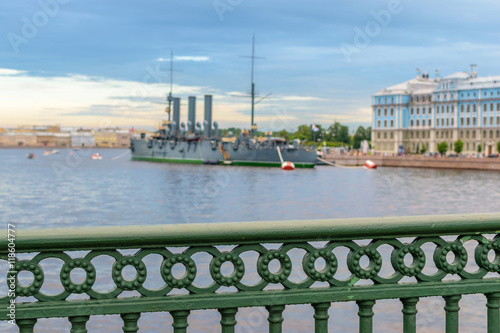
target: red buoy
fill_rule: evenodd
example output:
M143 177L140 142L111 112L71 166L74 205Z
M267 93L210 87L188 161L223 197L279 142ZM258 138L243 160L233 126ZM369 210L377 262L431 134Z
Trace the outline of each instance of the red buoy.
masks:
M368 160L364 163L364 167L368 168L369 169L376 169L377 167L377 166L373 161L369 160Z
M291 162L286 161L282 163L281 168L283 170L293 170L295 169L295 165Z

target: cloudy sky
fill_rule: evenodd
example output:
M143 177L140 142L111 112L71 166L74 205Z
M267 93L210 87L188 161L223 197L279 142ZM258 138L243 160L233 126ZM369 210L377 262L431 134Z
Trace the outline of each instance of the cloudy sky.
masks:
M417 66L433 75L437 68L444 75L467 70L471 63L479 64L479 75L500 75L500 33L498 16L500 2L491 0L417 1L405 0L363 1L220 0L198 1L148 0L142 1L120 0L32 0L26 1L3 1L0 16L0 126L14 126L20 124L51 124L93 126L153 127L164 115L161 103L168 92L170 51L175 53L174 94L185 101L190 94L198 97L197 113L201 119L203 94L214 94L214 117L222 127L248 127L250 120L249 99L233 97L250 91L250 60L240 56L251 54L252 33L256 35L256 55L266 58L255 61L255 80L258 94L272 96L256 106L256 121L260 129L292 129L303 122L328 125L337 120L354 127L370 125L370 96L384 87L405 81L415 76ZM182 104L183 121L187 118L187 104Z

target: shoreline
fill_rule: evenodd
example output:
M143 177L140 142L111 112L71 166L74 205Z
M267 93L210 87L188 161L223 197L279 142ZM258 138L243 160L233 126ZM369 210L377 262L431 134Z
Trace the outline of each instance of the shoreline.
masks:
M340 156L330 155L323 158L326 160L342 166L362 166L366 160L370 160L377 164L377 167L398 167L419 168L442 169L466 170L500 171L500 158L474 158L452 157L434 157L414 156L408 157L404 156L381 156L373 155L351 156Z

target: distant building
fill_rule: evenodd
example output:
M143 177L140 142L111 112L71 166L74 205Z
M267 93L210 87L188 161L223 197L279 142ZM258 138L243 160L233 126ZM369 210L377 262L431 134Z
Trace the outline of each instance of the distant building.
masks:
M43 132L39 132L37 133L36 134L36 143L41 146L48 147L55 147L56 145L56 138L54 134L55 133Z
M460 72L441 78L437 70L435 79L430 78L427 73L418 72L416 77L408 81L384 89L373 95L372 102L373 111L372 116L372 146L375 151L387 153L409 152L414 153L421 150L424 144L428 152L437 152L437 144L441 142L447 142L452 153L454 142L460 139L464 142L464 153L476 153L478 146L482 145L482 151L488 155L497 152L496 142L500 141L500 76L477 77L477 65L471 65L470 73Z
M37 146L37 139L35 133L23 133L9 132L5 132L0 135L0 147L30 147Z
M55 138L55 146L58 147L71 147L72 145L72 141L70 133L56 133L54 134Z
M119 130L121 131L116 131L116 147L121 148L128 148L130 145L131 133L127 130Z
M113 131L108 131L102 130L104 131L98 131L94 132L94 135L95 147L116 147L117 139L116 133Z
M79 131L75 132L71 132L71 145L74 147L94 147L95 144L94 137L93 133L89 131Z

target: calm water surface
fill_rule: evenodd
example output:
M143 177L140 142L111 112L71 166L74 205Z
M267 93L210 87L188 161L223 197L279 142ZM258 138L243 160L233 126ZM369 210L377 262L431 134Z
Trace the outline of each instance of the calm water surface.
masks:
M99 150L104 160L96 161L90 160L91 151L60 150L60 155L42 156L43 150L0 149L0 210L4 225L8 222L16 224L18 228L51 228L58 227L182 223L335 218L498 212L500 199L500 173L488 172L385 168L377 169L319 167L288 172L273 168L258 168L146 163L131 161L127 150ZM485 331L485 319L484 296L465 296L462 301L461 324L464 332ZM418 325L426 332L442 331L444 327L443 302L438 298L428 298L419 303ZM402 330L399 301L388 300L376 302L375 331L397 332ZM330 311L332 332L357 332L356 304L342 303L333 305ZM312 308L306 306L291 306L285 312L285 332L307 332L313 330ZM237 318L241 324L239 332L267 332L265 312L259 308L241 310ZM195 311L190 318L190 329L197 332L218 332L216 325L220 319L217 311ZM89 332L120 331L121 321L118 316L92 317L89 326ZM147 314L139 321L146 332L155 332L172 322L169 314ZM61 332L70 330L66 319L56 320L41 320L37 325L41 331L50 331L50 327L59 327ZM24 155L33 151L37 157L28 161Z

